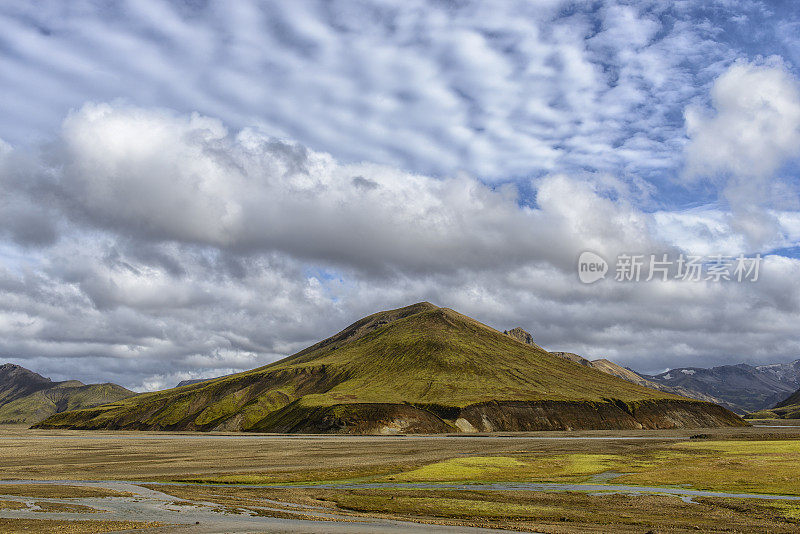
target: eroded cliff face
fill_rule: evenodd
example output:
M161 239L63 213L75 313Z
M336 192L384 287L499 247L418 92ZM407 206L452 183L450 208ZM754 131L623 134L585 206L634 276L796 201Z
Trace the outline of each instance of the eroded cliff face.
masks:
M460 416L472 425L476 430L485 432L496 431L571 430L580 429L655 429L742 426L748 425L737 416L719 406L709 403L679 400L664 400L644 401L634 404L628 404L618 401L609 400L608 402L553 401L517 402L491 402L472 405L462 410Z
M305 408L299 405L289 406L252 429L267 432L382 434L407 433L458 433L524 431L546 431L588 429L621 430L722 427L748 425L742 419L721 407L710 403L685 400L655 400L629 404L619 401L611 400L604 402L558 401L494 401L457 408L441 406L415 406L407 404L353 404L328 407Z
M462 408L439 406L416 406L408 404L366 403L311 407L292 402L255 425L244 428L242 418L233 418L206 430L245 431L291 433L354 434L470 433L519 431L596 430L627 430L747 426L746 422L722 407L711 403L686 400L657 400L626 403L609 399L605 402L559 401L494 401L475 404ZM58 426L79 429L172 430L200 430L193 424L165 425L134 419L100 426L87 425L81 422Z

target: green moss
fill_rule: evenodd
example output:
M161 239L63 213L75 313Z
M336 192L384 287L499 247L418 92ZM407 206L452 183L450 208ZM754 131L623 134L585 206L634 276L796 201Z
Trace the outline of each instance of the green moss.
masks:
M235 391L210 404L195 418L194 422L199 426L203 426L218 420L224 419L233 415L247 402L247 397L250 387L246 387Z
M778 419L781 417L774 412L769 410L763 410L751 413L744 416L745 419Z
M407 482L430 481L448 481L489 480L504 476L504 470L512 470L527 465L514 458L498 456L499 457L475 456L473 457L455 458L427 465L408 472L393 476L392 480Z
M190 414L190 407L192 400L190 396L183 396L166 404L164 408L154 415L148 422L166 427L174 425L187 418Z
M779 502L773 501L764 503L764 505L777 511L781 517L791 520L800 521L800 504L789 502Z
M99 384L72 386L62 386L56 383L53 387L41 390L35 392L7 403L0 406L0 423L36 423L56 413L96 406L134 396L133 392L115 384Z
M485 501L469 499L434 497L393 496L353 494L335 496L336 505L342 508L364 512L398 513L416 516L453 517L479 517L483 519L498 518L519 519L556 515L559 512L557 508L507 502Z

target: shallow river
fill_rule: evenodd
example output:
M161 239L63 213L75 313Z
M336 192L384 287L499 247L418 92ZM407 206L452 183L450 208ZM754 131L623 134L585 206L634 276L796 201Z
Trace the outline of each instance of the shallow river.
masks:
M171 528L169 532L212 533L233 532L299 532L408 533L412 534L433 533L490 533L498 530L433 525L381 519L367 519L338 515L326 508L266 500L258 507L248 505L248 509L299 514L315 517L320 520L288 519L253 516L252 511L242 508L226 508L214 503L181 499L143 487L141 482L109 481L64 481L12 480L0 484L48 484L92 487L131 493L132 497L56 498L40 498L12 496L0 496L0 500L24 501L29 508L22 510L0 510L0 518L31 518L38 519L155 521L183 526ZM675 487L635 486L592 483L498 483L472 484L423 483L347 483L314 485L317 487L347 489L367 489L382 488L474 490L576 491L597 494L619 493L672 495L691 503L693 497L731 497L749 499L787 500L798 501L800 496L765 494L748 494L706 491ZM68 503L89 506L103 512L90 514L37 511L36 502ZM168 482L156 484L165 487L188 484ZM248 485L248 487L279 487L274 485Z

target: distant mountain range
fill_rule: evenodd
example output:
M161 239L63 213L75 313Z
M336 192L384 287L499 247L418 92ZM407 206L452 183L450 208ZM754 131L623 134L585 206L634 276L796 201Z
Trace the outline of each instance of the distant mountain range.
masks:
M773 408L757 411L747 415L748 418L757 419L763 418L768 419L800 419L800 389L799 389L787 398L778 403Z
M749 413L768 408L785 399L800 387L800 359L789 363L755 366L744 364L719 366L710 368L693 367L672 369L668 371L654 376L642 375L646 379L665 386L682 388L688 392L695 392L719 399L719 403L740 414Z
M69 410L92 407L134 396L136 393L112 383L86 385L76 380L54 382L34 372L17 365L8 363L0 366L0 424L34 424L54 414Z
M719 404L738 414L742 415L773 407L800 388L800 359L787 363L753 366L745 364L719 366L711 368L689 367L672 369L657 375L640 374L606 359L590 360L576 354L567 352L550 352L552 354L613 375L639 385L687 397ZM533 336L521 328L515 328L504 333L524 343L534 344ZM783 413L789 409L784 406Z
M422 433L536 430L668 428L745 425L739 417L715 404L679 397L662 390L648 388L552 354L525 339L509 336L455 311L425 302L364 317L335 335L282 360L254 370L158 392L144 394L102 406L55 414L35 426L44 428L174 430L232 430L309 433Z
M673 386L667 385L648 379L632 370L621 366L607 359L600 359L590 360L576 354L568 352L551 352L551 354L587 367L590 367L638 385L676 395L718 404L730 409L730 405L721 399L696 390L688 389L678 385ZM532 335L521 328L517 327L504 333L524 343L534 344ZM744 414L746 411L734 409L736 413Z

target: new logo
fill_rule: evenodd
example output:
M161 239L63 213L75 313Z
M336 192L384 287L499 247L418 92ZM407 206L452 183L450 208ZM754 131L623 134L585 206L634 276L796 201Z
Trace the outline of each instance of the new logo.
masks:
M581 282L585 284L590 284L604 278L608 270L608 264L604 258L593 252L585 251L579 255L578 264L578 275Z

